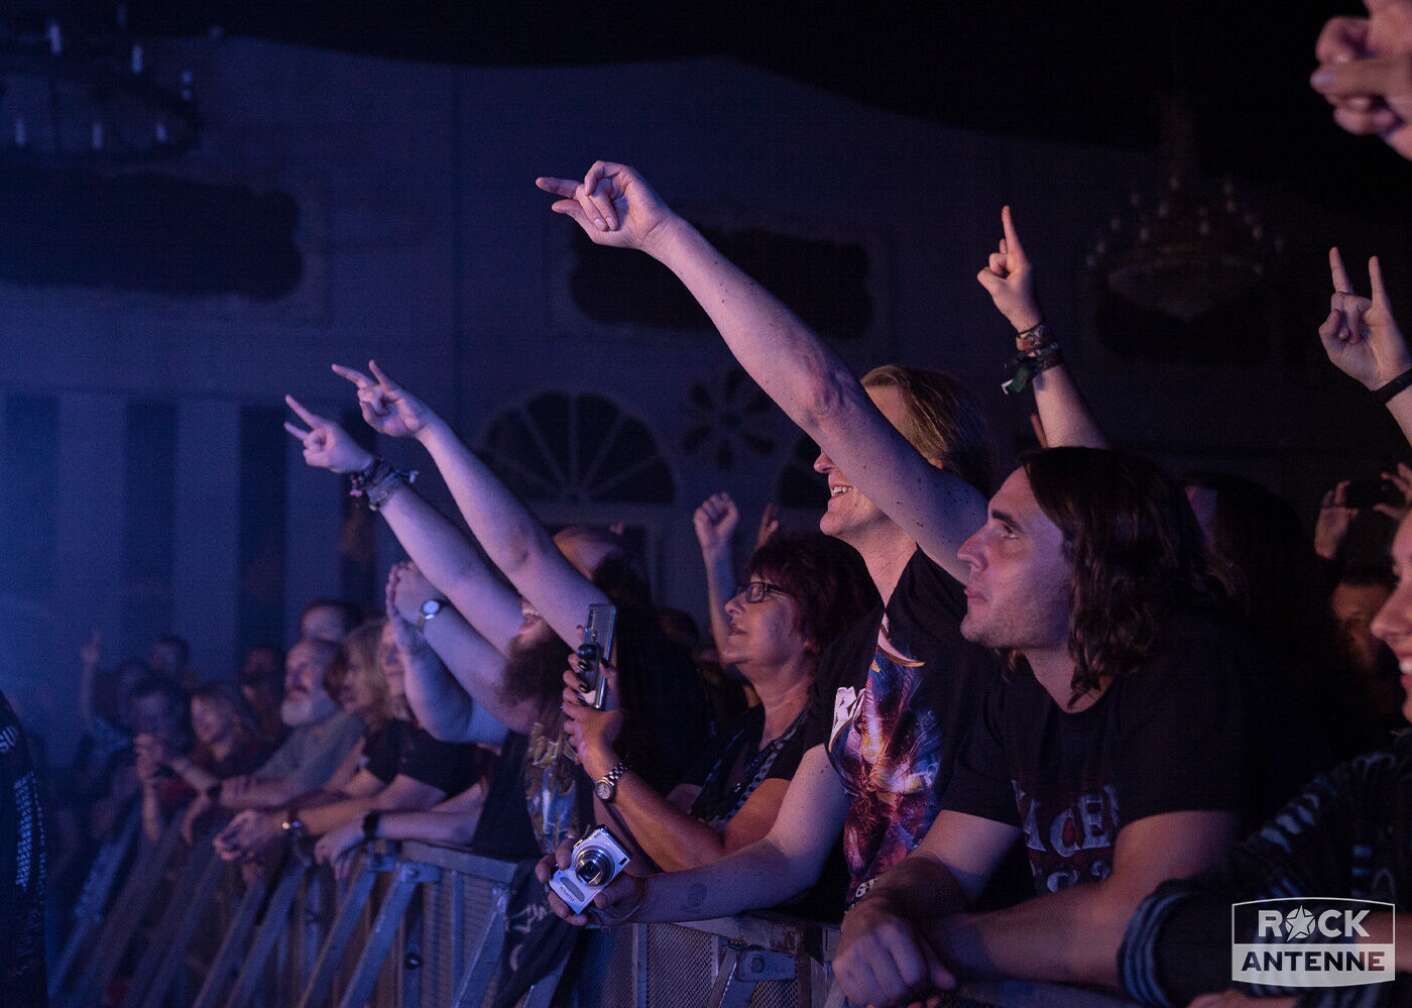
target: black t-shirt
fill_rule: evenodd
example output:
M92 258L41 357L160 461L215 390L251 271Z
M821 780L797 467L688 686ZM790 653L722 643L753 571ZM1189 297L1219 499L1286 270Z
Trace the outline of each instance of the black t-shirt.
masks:
M760 745L765 725L764 705L756 705L722 724L718 732L708 740L695 764L681 781L702 788L692 805L689 814L719 830L735 815L765 779L791 779L802 759L809 712L805 711L762 751Z
M1171 617L1160 648L1138 668L1117 676L1096 703L1078 713L1065 713L1025 666L1006 674L989 694L984 715L969 738L942 807L1021 827L1036 891L1042 893L1109 877L1117 834L1124 825L1154 815L1185 810L1230 811L1253 819L1272 786L1260 768L1262 756L1251 753L1246 728L1254 709L1251 683L1259 681L1255 652L1244 634L1207 611L1188 610ZM1294 759L1307 740L1292 732L1287 753Z
M41 1005L47 1003L44 949L45 857L43 819L38 782L24 731L3 693L0 693L0 793L4 796L0 803L0 936L0 1005Z
M380 728L366 736L362 757L362 766L386 786L397 774L402 750L413 729L411 722L401 719L390 719Z
M399 774L438 789L448 797L460 793L473 785L484 767L485 761L480 748L473 744L440 741L412 722L394 718L380 730L369 737L364 748L364 767L386 786Z
M918 549L909 561L886 607L880 606L823 652L816 677L815 703L802 747L824 743L850 799L844 830L844 852L852 879L848 903L861 896L861 888L906 856L928 832L950 780L960 742L980 713L986 692L1001 670L994 653L964 640L959 631L966 606L962 585ZM879 639L886 615L886 647Z
M541 853L529 816L521 784L529 738L524 734L509 732L506 736L490 776L485 800L470 848L482 856L517 862L527 858L537 858Z

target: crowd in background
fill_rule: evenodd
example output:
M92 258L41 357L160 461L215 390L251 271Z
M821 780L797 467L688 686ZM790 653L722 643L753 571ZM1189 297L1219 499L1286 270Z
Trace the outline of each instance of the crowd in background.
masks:
M909 1004L970 977L1001 976L1102 986L1162 1006L1297 995L1277 988L1229 991L1229 905L1274 895L1344 896L1396 904L1367 925L1412 956L1408 898L1412 760L1406 718L1412 707L1412 466L1331 487L1312 526L1268 487L1223 473L1168 474L1146 457L1109 447L1035 295L1035 264L1008 206L978 276L1014 339L1007 392L1033 398L1038 447L1010 474L994 473L989 436L973 391L943 372L886 364L858 379L798 317L722 256L629 166L597 161L582 178L536 180L592 242L650 255L675 275L710 317L737 362L818 447L829 496L818 531L782 530L772 509L762 517L743 571L731 563L742 515L725 491L702 502L693 519L706 571L710 628L655 604L642 562L617 531L583 524L549 532L435 411L381 368L336 366L373 431L418 442L455 501L460 524L433 508L403 471L367 451L342 425L287 398L306 464L346 477L350 492L385 520L405 552L372 619L342 600L311 601L291 645L252 648L234 679L201 680L177 636L155 640L147 657L112 664L96 634L80 652L81 743L71 765L34 774L9 707L0 705L0 766L29 804L4 807L23 838L0 911L20 921L0 992L42 1001L43 970L33 897L46 832L51 903L71 906L97 849L126 826L152 844L175 823L186 845L208 844L251 876L276 871L292 837L342 874L367 840L426 840L518 862L496 1004L508 1005L560 962L597 969L580 925L711 918L767 907L842 923L834 974L853 1004ZM1412 3L1380 0L1369 19L1336 19L1323 33L1314 82L1347 130L1374 134L1412 158ZM1332 249L1330 313L1317 333L1334 368L1363 384L1412 437L1412 354L1397 325L1375 256L1365 297ZM544 886L593 827L602 825L632 854L628 870L577 913ZM592 606L616 611L603 703L589 702L580 652ZM1407 975L1382 988L1322 991L1320 1005L1409 996Z

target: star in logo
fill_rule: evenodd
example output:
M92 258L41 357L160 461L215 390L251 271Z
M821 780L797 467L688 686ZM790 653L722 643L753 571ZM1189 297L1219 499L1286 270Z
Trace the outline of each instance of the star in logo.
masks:
M1301 905L1284 916L1288 939L1300 939L1309 937L1313 932L1315 917Z

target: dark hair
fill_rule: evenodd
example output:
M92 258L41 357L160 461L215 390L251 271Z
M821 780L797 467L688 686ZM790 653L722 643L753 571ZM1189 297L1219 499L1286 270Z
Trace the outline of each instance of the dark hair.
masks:
M1328 586L1312 544L1295 509L1286 500L1255 481L1226 473L1199 472L1186 475L1184 485L1212 492L1216 498L1204 545L1211 572L1233 610L1244 619L1283 676L1305 690L1338 659L1338 634L1327 606Z
M155 645L169 646L175 649L179 655L179 664L184 666L188 663L190 656L190 644L183 638L174 634L166 634L159 637L154 641Z
M1396 578L1386 565L1365 565L1351 566L1343 570L1338 577L1337 584L1352 587L1381 587L1391 591L1396 589Z
M1027 457L1022 464L1039 507L1062 533L1065 555L1071 565L1069 650L1074 660L1074 700L1099 687L1102 680L1131 670L1149 656L1157 645L1164 621L1178 605L1211 599L1214 587L1203 552L1201 532L1183 489L1148 458L1119 451L1074 447L1046 449Z
M631 554L624 550L611 553L604 558L593 572L592 583L601 590L618 608L648 609L652 608L652 593L650 585L640 566Z
M301 624L306 616L315 609L326 608L337 610L340 614L342 625L342 630L345 635L362 621L362 612L359 606L349 601L333 598L318 598L308 603L301 611L299 620Z
M168 676L156 673L149 673L136 683L130 696L134 703L152 696L161 696L182 738L177 747L183 750L189 748L192 738L188 695L186 690Z
M947 470L988 496L993 482L992 446L983 412L977 399L967 386L949 374L935 370L888 364L873 369L863 376L860 383L866 388L892 387L897 389L907 410L907 421L900 431L912 446L929 460L939 460Z
M875 587L861 557L855 549L840 540L817 532L795 533L778 532L754 552L747 566L748 573L777 585L795 600L798 610L798 630L815 652L821 651L836 638L853 627L879 600Z

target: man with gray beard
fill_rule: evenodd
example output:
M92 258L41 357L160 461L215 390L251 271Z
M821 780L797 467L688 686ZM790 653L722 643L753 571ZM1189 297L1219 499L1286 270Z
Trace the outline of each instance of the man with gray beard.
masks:
M325 690L324 677L339 656L339 646L325 641L305 639L292 646L286 658L285 695L280 709L282 722L291 730L284 743L254 774L227 779L212 786L203 797L224 808L242 810L216 840L217 851L229 861L249 857L278 835L283 815L265 810L282 810L301 796L321 789L362 735L365 727L358 718L341 710Z

